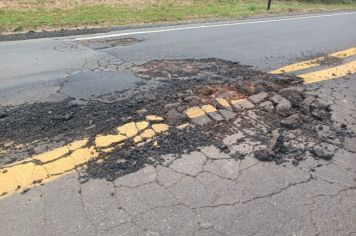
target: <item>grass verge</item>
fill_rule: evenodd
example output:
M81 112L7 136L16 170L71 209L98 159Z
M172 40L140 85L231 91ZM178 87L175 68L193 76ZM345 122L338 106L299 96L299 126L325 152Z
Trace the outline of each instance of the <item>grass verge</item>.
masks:
M348 3L335 3L325 4L316 2L303 2L295 0L273 0L271 11L267 12L266 7L267 0L191 0L173 1L165 0L155 1L141 5L130 4L104 3L98 4L94 2L88 3L84 2L67 6L62 6L46 4L46 0L33 0L31 5L7 5L6 2L11 0L2 0L0 6L0 32L18 32L31 30L35 31L42 30L50 30L62 28L95 27L100 27L115 26L146 23L171 22L211 19L217 19L238 18L250 16L267 15L298 12L299 13L344 10L356 10L356 1L352 0ZM16 0L22 2L26 0Z

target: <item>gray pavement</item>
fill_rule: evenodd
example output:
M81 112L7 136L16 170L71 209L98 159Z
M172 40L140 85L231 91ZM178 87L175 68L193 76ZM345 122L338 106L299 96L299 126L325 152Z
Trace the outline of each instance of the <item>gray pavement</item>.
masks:
M345 149L338 149L332 161L316 160L310 157L297 166L260 162L251 156L252 143L244 160L236 160L223 153L215 146L201 147L199 151L180 156L167 155L163 164L156 166L150 166L112 181L92 179L85 183L78 182L78 172L71 173L54 181L30 190L25 194L15 194L0 200L0 235L321 235L356 235L356 160L355 139L350 139ZM206 58L211 57L240 62L266 72L298 60L356 46L356 13L329 17L201 29L194 29L138 35L142 42L126 46L118 46L101 50L94 50L78 43L73 37L0 43L0 106L37 102L60 101L68 97L88 99L114 91L125 90L138 85L127 81L132 76L127 69L131 65L155 59L180 58ZM334 121L338 124L344 123L356 133L356 76L352 75L345 78L321 82L310 86L310 93L316 94L332 103ZM104 77L105 82L100 84L102 77L93 75L101 70L109 73L121 70L126 72L114 75L118 83L111 83L112 77ZM238 149L236 142L231 136L226 136L225 142L231 150ZM84 72L93 83L80 83Z

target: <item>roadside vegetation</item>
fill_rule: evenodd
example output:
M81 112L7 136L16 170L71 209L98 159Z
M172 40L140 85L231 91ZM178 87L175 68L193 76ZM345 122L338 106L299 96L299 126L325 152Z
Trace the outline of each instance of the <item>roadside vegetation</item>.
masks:
M250 16L261 16L275 14L298 13L343 10L356 10L356 0L272 0L272 9L268 13L266 10L267 0L0 0L0 32L4 33L9 32L13 32L49 30L65 28L102 27L149 23L187 21L213 19L243 18Z

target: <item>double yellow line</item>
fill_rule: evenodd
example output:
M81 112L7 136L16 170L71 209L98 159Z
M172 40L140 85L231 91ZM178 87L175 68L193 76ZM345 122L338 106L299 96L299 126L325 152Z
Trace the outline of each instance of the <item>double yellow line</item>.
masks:
M302 71L308 69L315 68L323 65L323 63L330 59L339 59L341 60L352 57L356 55L356 47L349 49L332 53L326 56L319 57L314 59L300 62L285 66L281 68L272 71L269 73L275 74L279 74L295 72ZM303 79L305 83L315 83L320 81L329 80L342 77L356 73L356 60L340 65L333 67L312 72L298 75L299 77Z
M136 122L130 122L118 127L110 134L100 134L95 137L93 144L90 144L88 139L77 140L71 143L44 153L30 157L6 166L0 167L0 198L16 192L22 191L54 180L76 169L91 160L100 158L102 153L110 153L116 148L120 148L127 140L132 139L134 143L138 146L151 141L158 135L164 133L169 130L169 125L162 123L164 118L154 115L150 115L144 120Z
M99 159L115 150L120 148L129 140L133 140L134 146L138 146L154 141L153 145L159 147L158 142L153 140L160 135L168 132L171 127L164 123L164 118L156 115L147 115L144 120L134 122L134 121L127 123L115 128L110 134L99 134L94 138L94 142L90 144L89 139L78 140L68 144L38 155L33 156L6 166L0 167L0 198L10 195L17 192L23 191L54 180L77 169L91 160ZM217 108L210 104L206 104L202 106L190 107L185 111L185 115L191 120L203 116L218 112ZM238 100L233 100L229 101L221 98L216 98L216 103L227 109L238 102ZM188 127L190 122L176 126L177 129L182 130Z

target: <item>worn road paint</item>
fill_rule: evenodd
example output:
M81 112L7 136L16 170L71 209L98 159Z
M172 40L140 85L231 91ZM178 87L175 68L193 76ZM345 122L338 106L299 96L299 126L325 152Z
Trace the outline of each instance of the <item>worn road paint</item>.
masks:
M139 131L139 129L137 127L135 122L131 122L117 128L118 133L124 135L128 138L131 138L137 135Z
M95 142L96 146L102 148L107 147L115 143L119 143L124 141L128 138L126 136L119 134L115 135L100 135L96 137Z
M209 104L208 105L204 105L200 108L205 112L208 113L212 113L217 112L217 109L213 106Z
M141 136L143 140L147 140L152 138L156 135L154 131L155 130L150 129L146 129L140 136Z
M89 139L78 140L71 143L46 152L0 168L0 198L27 189L49 182L75 170L77 168L83 165L92 159L96 159L100 158L100 152L109 153L115 150L115 148L121 148L128 139L132 138L136 145L140 146L146 143L154 140L157 135L167 132L170 128L167 124L161 123L153 123L164 120L164 118L153 115L145 118L153 122L151 126L149 122L145 121L133 122L128 123L116 128L116 134L97 135L95 138L95 146L89 146ZM198 107L192 107L187 109L186 113L187 117L191 119L206 115L204 111L208 112L217 112L217 109L211 105L203 105L202 108ZM188 127L191 123L187 123L177 126L177 129L183 129ZM154 143L154 146L159 147L158 143ZM225 102L229 105L229 100Z
M148 115L147 117L146 115L146 120L149 121L163 121L164 119L162 117L154 115Z
M140 121L138 122L131 122L116 128L116 134L102 135L95 136L95 146L88 147L89 139L78 140L64 146L56 148L52 150L20 161L0 168L0 197L7 196L13 193L25 190L33 187L39 184L46 183L75 170L78 167L86 163L91 159L100 157L99 152L110 153L116 148L121 148L124 142L132 137L137 146L144 141L149 141L157 135L165 132L169 130L169 126L162 123L156 124L152 124L152 128L150 128L150 123L146 121ZM164 118L157 116L150 116L147 120L162 121Z
M201 116L204 116L205 114L205 112L203 110L196 106L197 107L192 107L187 109L185 112L186 115L191 119L197 118Z
M159 134L162 133L163 133L169 130L169 126L165 124L154 124L153 123L152 128L155 132Z
M216 98L217 103L224 108L229 109L231 108L231 106L229 102L225 99L221 98Z
M314 59L296 63L271 71L270 73L275 74L279 74L293 72L301 70L303 70L319 66L321 65L321 63L329 57L332 57L342 59L349 57L355 56L356 54L356 47L349 49L332 53L326 56L320 57Z
M299 75L304 81L306 83L314 83L326 80L329 80L349 75L354 74L356 73L356 61L352 61L352 62L342 65L323 70L313 72L305 74Z
M91 159L99 156L94 147L86 147L74 146L78 149L73 148L71 154L67 153L58 159L54 159L64 152L69 147L65 146L37 156L23 160L23 161L16 163L9 167L0 168L0 196L4 196L19 191L33 187L38 184L42 184L54 180L67 173L72 171L77 167L87 162ZM85 143L85 140L82 140L81 143ZM41 161L50 161L44 163Z

